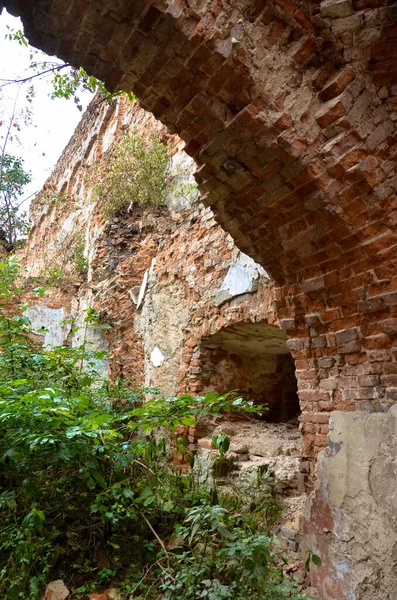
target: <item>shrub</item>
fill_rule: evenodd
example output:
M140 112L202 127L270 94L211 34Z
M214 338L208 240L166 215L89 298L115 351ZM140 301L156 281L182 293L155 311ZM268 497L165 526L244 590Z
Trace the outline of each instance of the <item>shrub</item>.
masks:
M80 232L75 236L74 243L74 263L76 272L81 275L87 275L89 265L87 257L85 255L85 239L84 232Z
M185 394L176 398L161 398L157 390L138 390L128 381L100 382L95 372L95 360L103 357L103 353L91 352L85 340L88 326L103 327L99 314L91 308L86 311L82 346L75 348L58 347L51 349L36 346L30 339L29 321L15 307L21 291L16 282L18 267L16 261L0 262L0 464L0 597L12 599L37 600L48 580L62 577L73 590L73 597L83 597L98 587L116 583L134 598L186 600L228 598L232 600L303 598L283 576L283 558L269 529L275 520L274 499L259 477L252 501L246 502L242 493L235 499L199 487L192 476L177 471L167 460L165 442L153 431L165 426L174 431L181 425L189 426L200 415L213 415L226 411L258 411L255 407L231 394L208 394L195 398Z
M167 149L154 135L148 144L135 132L131 135L124 134L121 140L114 145L106 157L95 171L93 177L97 182L93 190L94 196L102 200L104 218L108 218L114 213L123 208L135 203L140 204L160 204L164 202L166 187L166 174L168 163Z

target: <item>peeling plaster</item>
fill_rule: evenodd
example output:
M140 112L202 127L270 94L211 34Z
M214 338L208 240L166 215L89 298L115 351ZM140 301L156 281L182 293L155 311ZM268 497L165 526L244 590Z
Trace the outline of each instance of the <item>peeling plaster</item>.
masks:
M218 306L234 297L247 293L251 293L255 288L255 284L260 277L271 279L264 269L252 259L244 253L240 252L236 260L230 267L214 299L214 304Z
M36 335L43 336L43 345L52 347L59 346L64 344L71 327L71 324L67 325L63 323L67 317L67 315L63 307L56 309L38 305L34 305L27 308L25 315L29 320L33 331Z
M313 583L320 593L321 600L394 600L397 587L396 559L392 555L397 543L397 404L387 413L345 412L338 411L331 413L328 449L320 453L317 466L318 482L307 509L303 529L305 547L311 548L321 556L322 566L312 570Z

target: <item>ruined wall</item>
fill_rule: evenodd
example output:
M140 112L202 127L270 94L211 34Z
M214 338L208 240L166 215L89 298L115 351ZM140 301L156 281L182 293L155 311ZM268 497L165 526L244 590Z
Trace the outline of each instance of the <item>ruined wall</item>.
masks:
M328 330L342 322L340 308L328 307L326 311L305 313L305 322L311 329L312 342L296 335L298 320L291 316L300 302L298 287L294 297L284 288L275 288L270 275L237 249L232 238L216 224L213 213L194 198L185 203L183 198L170 194L167 207L134 207L133 212L123 211L106 224L100 207L91 196L85 175L108 148L118 131L137 128L145 136L155 131L168 142L178 176L185 170L191 176L195 166L181 150L181 141L168 135L159 123L139 108L130 109L122 102L114 106L92 106L61 159L50 183L57 193L51 201L34 204L35 224L25 252L29 275L39 275L42 269L61 268L74 285L70 299L51 300L52 290L39 303L46 308L58 309L64 304L80 319L84 307L91 304L99 308L112 327L107 337L112 373L135 377L138 382L161 386L168 394L184 391L200 392L210 387L214 361L208 354L212 344L234 355L237 340L241 351L246 327L255 327L255 334L247 337L261 348L272 338L272 353L268 348L262 357L269 375L271 361L277 367L275 356L293 349L299 382L304 438L299 478L297 472L298 456L289 454L290 435L298 434L293 423L280 428L278 440L285 440L278 458L272 455L274 448L258 459L257 448L249 438L247 467L271 459L282 476L284 464L289 464L283 475L294 495L314 475L313 459L327 443L329 411L335 406L347 411L353 407L370 408L359 397L365 388L372 399L374 385L381 385L385 373L393 374L394 357L391 344L387 349L376 347L360 352L362 339L352 314L349 328L333 334ZM394 584L389 547L384 546L368 557L369 569L361 576L362 563L360 553L366 538L353 548L342 535L340 544L333 544L324 529L338 533L348 518L350 528L361 537L362 518L345 500L322 500L323 480L320 470L320 484L313 496L312 511L303 529L308 545L325 557L323 569L315 579L323 600L349 599L362 600L369 589L376 600L383 600L386 587ZM377 491L371 486L367 504L359 510L373 521L373 530L384 531L390 515L379 503ZM89 264L87 277L78 276L75 271L75 233L80 230L85 232L85 251ZM229 380L223 367L219 369L220 385L249 373L228 359ZM313 310L321 311L324 291L314 279L313 289L306 292ZM209 432L192 428L187 432L192 445L201 440L203 451ZM385 308L369 303L369 308L375 310L367 327L376 328ZM331 494L335 493L336 479L331 473L326 482ZM392 401L383 388L378 410ZM265 335L261 328L270 333L278 323L278 315L283 316L277 335ZM350 477L354 472L349 451L345 465ZM340 582L335 599L329 594L334 581ZM373 338L383 344L386 338L374 332ZM290 451L295 454L300 445L293 441ZM349 448L349 435L344 433L344 444ZM230 431L236 436L236 425L232 423ZM238 423L247 438L251 435ZM330 509L333 515L332 524L328 517ZM367 572L374 582L367 582ZM378 586L381 577L387 582ZM230 352L230 339L235 347Z
M396 244L396 67L396 4L375 0L275 0L270 3L241 1L183 2L177 0L145 2L118 1L112 4L82 0L37 1L7 0L2 4L21 15L31 42L86 69L105 81L109 89L133 89L142 104L186 142L186 152L193 156L199 168L196 175L205 200L225 230L229 231L238 247L264 267L276 282L275 303L280 323L287 333L296 366L305 433L304 454L311 462L325 445L330 410L385 410L396 400L396 304L394 255Z
M339 600L343 598L357 598L361 600L392 600L396 594L397 537L396 455L397 405L389 411L381 414L333 412L330 421L330 437L328 446L319 456L318 479L315 493L307 509L303 529L305 545L320 553L323 564L314 574L314 583L326 600Z
M161 386L165 393L173 394L185 390L196 392L200 390L197 361L201 339L237 322L277 321L272 305L271 284L267 273L236 248L231 237L217 225L210 210L199 202L197 191L192 184L195 167L193 161L183 152L180 140L175 136L170 136L156 120L137 106L122 98L110 106L96 99L90 106L41 194L37 197L32 206L33 225L24 256L28 276L44 275L62 281L71 280L75 286L72 312L77 315L90 303L99 308L103 317L112 327L108 336L112 374L135 378L141 383ZM92 194L96 167L113 142L126 130L137 131L146 140L155 133L169 146L170 158L169 182L165 206L136 206L120 211L108 220L104 219L100 200ZM76 263L77 246L83 242L79 249L87 259L87 274L79 274ZM161 356L159 365L151 356L156 347ZM279 330L286 353L286 336Z
M170 353L178 351L178 357L174 363L173 382L173 393L181 391L202 392L200 361L202 339L236 322L277 321L272 307L271 288L268 278L263 276L259 267L245 256L253 267L255 279L249 279L240 289L228 291L223 302L219 305L219 294L224 294L223 285L228 276L242 256L230 237L215 223L210 210L198 204L180 228L173 233L171 238L166 239L164 247L156 257L156 262L149 275L148 291L137 326L148 345L147 356L156 347L162 352L165 361L157 368L156 379L162 386L164 377L170 377Z

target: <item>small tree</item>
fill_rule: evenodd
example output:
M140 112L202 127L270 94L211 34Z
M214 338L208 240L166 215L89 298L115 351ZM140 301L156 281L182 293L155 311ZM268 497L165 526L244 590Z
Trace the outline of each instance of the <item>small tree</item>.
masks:
M21 46L26 48L29 54L24 76L19 78L5 79L0 79L0 90L10 85L20 85L29 84L26 93L26 99L31 103L35 95L35 82L39 79L46 79L51 78L50 83L52 90L50 94L52 98L72 99L79 110L84 110L79 96L80 92L88 91L92 93L100 92L100 101L104 100L111 101L120 95L126 95L131 101L137 99L132 92L127 93L121 91L109 92L103 82L88 73L81 67L76 68L69 64L57 59L50 58L43 52L32 47L21 29L15 30L7 25L6 39L17 43Z
M20 207L22 203L21 198L24 186L31 181L31 177L29 173L25 172L22 159L9 154L4 154L0 158L0 238L7 251L14 249L17 241L21 236L26 235L28 227L28 220L25 212L20 212Z

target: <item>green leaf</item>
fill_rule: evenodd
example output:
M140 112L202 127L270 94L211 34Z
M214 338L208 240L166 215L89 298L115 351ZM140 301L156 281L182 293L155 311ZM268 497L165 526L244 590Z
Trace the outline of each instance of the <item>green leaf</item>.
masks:
M322 563L320 556L317 556L319 555L313 553L311 556L311 559L314 564L319 567L323 564Z
M224 538L229 539L233 539L234 536L231 533L222 523L218 523L217 525L217 529L218 531Z
M163 510L167 512L171 512L174 509L175 505L171 500L169 500L165 502L163 506Z
M10 382L11 385L16 387L20 386L25 385L29 382L28 381L27 379L18 379Z
M96 485L95 480L92 476L88 476L85 481L87 486L90 490L94 489Z
M189 426L194 426L196 423L196 419L192 417L183 417L181 420L182 425Z

